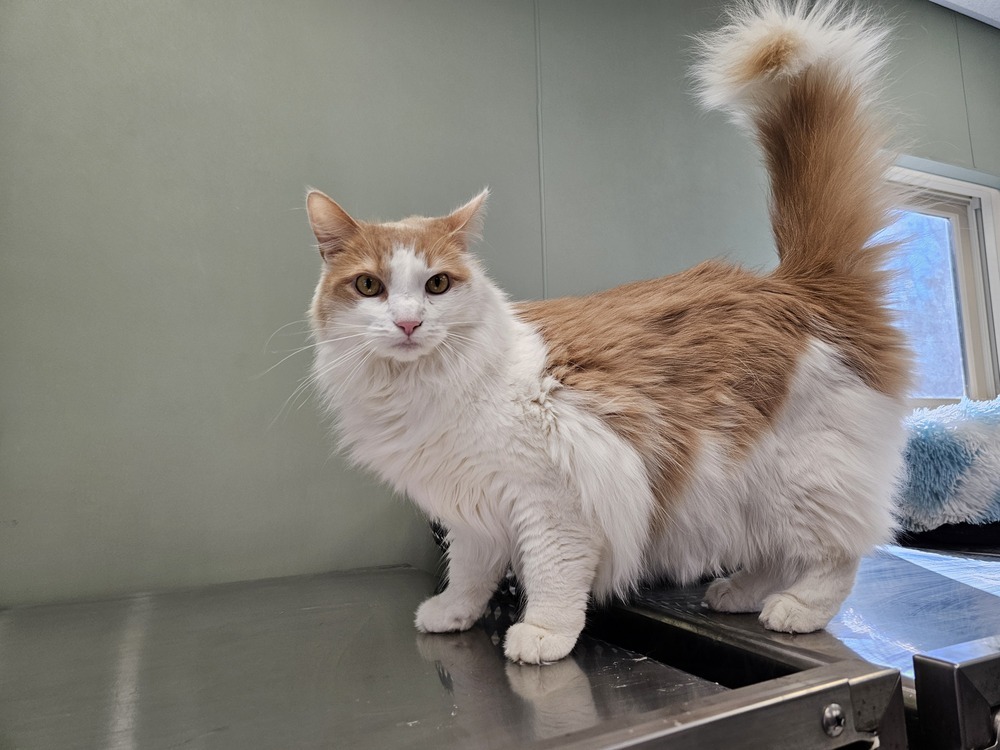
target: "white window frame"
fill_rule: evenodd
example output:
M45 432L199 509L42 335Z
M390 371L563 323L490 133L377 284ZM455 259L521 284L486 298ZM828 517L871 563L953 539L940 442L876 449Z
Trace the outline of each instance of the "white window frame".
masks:
M962 346L968 399L989 400L1000 394L1000 365L998 361L1000 322L1000 190L987 186L898 166L890 169L889 180L903 187L906 197L900 208L941 216L952 220L956 286L962 326ZM954 403L958 399L911 399L914 406L936 406L946 403Z

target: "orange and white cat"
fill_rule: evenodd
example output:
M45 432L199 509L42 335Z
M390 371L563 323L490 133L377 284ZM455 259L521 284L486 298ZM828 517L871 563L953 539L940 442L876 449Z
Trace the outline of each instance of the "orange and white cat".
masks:
M764 0L736 6L724 27L699 39L701 58L695 69L703 104L725 110L752 132L763 152L771 183L771 217L780 264L766 276L714 261L666 278L638 282L588 296L513 304L488 278L468 248L480 230L486 190L448 216L375 223L357 221L321 192L310 192L306 205L324 264L311 312L316 343L313 375L349 457L372 470L449 529L449 581L445 591L425 601L416 612L416 627L429 633L467 629L478 619L507 565L512 563L527 596L522 621L508 630L504 649L511 660L540 664L568 655L584 625L587 598L626 595L641 581L666 578L681 583L721 574L706 592L707 605L726 612L758 611L764 627L804 633L825 627L850 591L860 557L893 536L893 485L900 468L909 359L906 345L885 306L884 258L892 246L871 244L871 237L888 224L890 201L884 182L889 131L876 106L888 31L868 17L824 3L811 9Z

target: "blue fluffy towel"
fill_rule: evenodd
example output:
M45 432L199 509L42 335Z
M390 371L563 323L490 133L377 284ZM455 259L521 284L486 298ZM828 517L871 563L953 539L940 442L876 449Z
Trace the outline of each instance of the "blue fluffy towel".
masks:
M931 409L918 409L905 421L909 434L906 450L907 475L901 489L899 501L901 525L909 531L926 531L945 524L963 523L980 524L1000 521L1000 399L983 402L965 400L959 403Z

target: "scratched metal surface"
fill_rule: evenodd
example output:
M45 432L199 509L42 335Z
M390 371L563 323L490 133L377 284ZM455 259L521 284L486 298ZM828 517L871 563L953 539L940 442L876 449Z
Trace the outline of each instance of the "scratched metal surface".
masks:
M720 692L722 687L585 637L570 659L543 668L506 664L498 646L482 629L448 636L421 636L412 627L415 605L434 588L431 576L407 568L236 584L108 601L0 611L0 748L261 748L520 747L602 722Z
M828 629L835 638L867 660L899 669L908 680L913 678L912 655L964 642L1000 635L1000 559L989 560L939 554L893 547L886 549L885 554L867 560L852 594Z

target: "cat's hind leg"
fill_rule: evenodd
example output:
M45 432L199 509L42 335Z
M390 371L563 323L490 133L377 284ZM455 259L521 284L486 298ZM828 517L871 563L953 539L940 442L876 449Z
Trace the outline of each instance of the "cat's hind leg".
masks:
M518 575L526 593L527 601L522 621L508 629L505 641L505 653L511 661L535 664L557 661L570 653L583 629L587 604L602 546L595 542L595 531L582 522L566 518L551 508L545 509L535 506L518 525Z
M840 608L852 589L859 563L857 557L814 561L806 566L789 587L765 598L759 619L767 629L792 633L805 633L819 630L826 626Z
M465 529L454 528L449 533L448 560L448 585L443 592L424 601L416 611L415 624L418 630L427 633L441 633L467 630L479 619L509 562L509 554L506 546L497 539Z
M725 578L716 579L706 590L704 601L712 609L719 612L738 613L760 612L766 597L783 587L785 580L778 572L768 568L754 569L744 568Z

